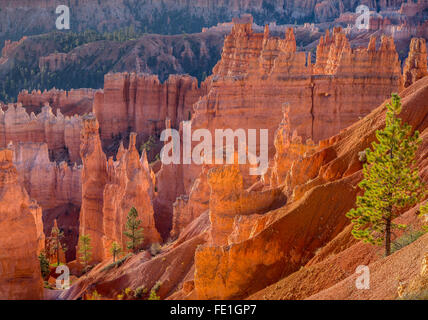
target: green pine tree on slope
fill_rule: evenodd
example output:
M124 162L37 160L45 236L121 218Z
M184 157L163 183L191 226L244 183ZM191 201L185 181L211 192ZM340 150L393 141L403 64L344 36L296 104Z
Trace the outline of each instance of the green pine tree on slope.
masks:
M421 142L419 132L415 131L413 135L411 126L403 123L398 116L401 112L401 100L397 94L392 94L391 103L387 104L386 122L385 129L376 131L377 142L372 143L373 150L366 149L367 162L363 170L364 178L358 186L364 191L364 195L357 197L357 208L348 212L346 216L351 219L353 224L352 235L357 239L376 245L385 245L385 256L391 255L391 235L396 228L405 228L405 226L393 223L394 218L398 216L402 209L415 205L420 199L424 190L419 177L419 173L415 161L415 154Z

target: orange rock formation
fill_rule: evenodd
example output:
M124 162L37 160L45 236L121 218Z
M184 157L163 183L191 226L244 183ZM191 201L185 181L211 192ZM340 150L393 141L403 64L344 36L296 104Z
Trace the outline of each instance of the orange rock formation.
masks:
M204 89L198 87L197 79L189 76L171 75L164 83L160 83L158 77L154 75L120 73L116 74L106 74L104 82L104 90L96 93L93 109L100 125L102 141L110 141L119 134L122 138L132 131L138 133L138 142L144 141L151 135L159 134L164 128L164 123L167 118L171 120L172 127L178 128L181 121L188 120L193 112L192 105L201 96L205 93Z
M46 142L50 151L51 150L53 156L66 153L70 160L74 162L80 159L79 153L81 120L79 116L68 117L63 115L58 109L56 115L54 115L50 106L44 106L41 111L37 116L34 113L28 114L21 104L9 104L7 110L4 112L0 109L0 142L0 146L4 147L11 141L15 143L24 142Z
M348 223L345 214L354 204L358 190L356 186L361 179L361 171L362 165L358 158L358 153L368 147L375 137L374 132L384 125L384 106L373 111L370 115L336 136L319 144L318 149L310 154L294 161L288 174L292 182L289 186L293 191L286 206L261 216L254 215L242 223L242 217L235 217L233 232L229 235L227 244L220 245L211 243L201 247L196 251L195 262L195 293L198 298L209 299L241 298L296 271L313 257L317 248L321 248L338 236ZM402 119L422 132L424 144L417 156L423 179L427 180L426 143L428 136L426 131L428 124L426 116L428 109L426 99L428 92L428 78L424 78L402 93L403 99ZM346 233L349 237L349 229Z
M35 143L25 142L14 144L10 147L14 150L14 163L19 173L19 181L25 187L31 198L35 199L42 206L44 210L53 208L70 203L80 207L81 201L81 166L74 165L70 167L67 163L63 162L58 164L50 161L48 153L48 147L46 143Z
M226 37L221 60L214 68L212 76L207 79L202 87L207 88L208 93L194 104L195 113L191 121L192 130L201 129L208 129L213 133L217 128L246 129L269 129L269 154L274 155L274 141L278 120L282 118L284 103L288 103L291 107L288 113L290 132L295 132L295 158L312 149L312 141L317 142L335 134L367 114L384 100L393 91L398 91L401 81L401 72L400 65L392 37L382 37L380 48L376 50L374 37L367 48L351 49L345 34L338 28L322 37L318 46L316 63L312 65L310 57L303 52L296 52L296 43L292 29L287 30L284 39L270 36L267 25L263 33L254 33L252 29L252 19L242 21L236 18L231 34ZM201 166L193 165L170 165L163 167L157 174L158 193L155 202L155 211L164 225L158 227L165 239L172 227L172 205L178 197L185 199L191 192L193 183L200 173ZM278 176L271 179L278 180L290 167L282 161L283 168L274 168L272 174ZM180 210L186 204L179 200L175 211ZM300 142L298 136L302 136L301 141L309 141L304 147ZM293 158L290 152L285 157Z
M62 114L68 116L72 116L76 114L82 115L91 111L92 109L92 105L95 93L95 90L91 89L73 89L69 91L53 89L52 90L40 92L41 90L29 92L26 90L21 91L18 95L18 103L21 103L29 114L32 111L39 112L39 109L46 105L50 105L55 110L60 109Z
M112 158L109 158L107 167L108 177L108 181L104 189L103 224L104 222L104 248L106 249L105 256L110 256L109 250L113 241L116 241L126 248L126 244L129 239L125 237L123 233L126 222L127 215L131 207L136 207L143 228L144 240L143 246L148 244L161 242L161 238L155 226L154 213L152 202L154 195L154 190L152 182L151 173L145 154L140 158L139 154L135 147L136 139L136 133L131 133L129 148L119 157L117 162L114 162Z
M192 121L192 128L239 128L270 129L269 142L273 153L274 132L284 103L288 102L291 106L290 117L292 128L305 140L309 138L316 142L336 134L341 130L366 115L386 98L393 91L398 91L401 74L400 65L392 38L382 36L381 47L376 51L374 37L367 48L352 49L344 33L339 29L334 29L333 34L327 32L318 45L316 63L312 66L310 56L302 52L296 52L296 44L292 30L288 29L284 39L269 36L269 30L267 26L264 33L254 33L250 23L235 23L231 33L226 38L221 60L213 70L213 76L209 78L209 93L195 104L195 115Z
M41 299L43 296L43 288L39 262L37 257L40 250L44 248L44 240L43 227L41 219L41 209L35 202L31 201L23 186L18 181L18 174L16 169L12 162L14 152L10 149L2 149L0 152L0 231L0 264L1 268L0 279L0 299Z
M428 74L427 65L427 50L426 43L425 39L421 38L412 38L410 45L410 49L408 57L405 62L403 73L404 79L403 78L404 87L407 87L414 83Z
M91 244L93 248L93 252L92 257L93 261L101 261L104 257L104 250L102 238L104 233L102 212L103 210L103 198L104 188L107 181L107 159L101 148L101 141L99 135L99 126L96 118L91 114L83 117L83 127L81 135L81 145L80 152L83 164L82 175L82 202L80 214L80 222L79 235L89 235L91 238Z
M156 242L160 242L160 237L155 225L152 201L154 194L152 180L152 175L145 156L140 158L135 146L136 134L131 133L129 146L127 150L119 149L116 162L111 158L107 159L101 147L101 141L99 135L99 125L94 115L90 114L83 118L84 123L82 133L81 155L83 163L82 180L82 204L80 216L80 234L89 234L92 240L93 252L92 260L98 262L110 256L109 250L112 242L117 241L125 247L127 240L123 234L127 215L132 206L137 209L144 230L145 245Z

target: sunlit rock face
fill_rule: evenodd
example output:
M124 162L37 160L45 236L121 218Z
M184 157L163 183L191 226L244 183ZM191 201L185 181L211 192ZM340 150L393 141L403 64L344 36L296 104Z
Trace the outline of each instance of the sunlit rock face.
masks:
M80 214L80 222L79 235L89 235L91 238L91 244L93 248L93 252L92 257L93 261L100 261L104 258L103 235L103 217L102 213L103 207L103 194L107 179L107 160L101 146L101 142L98 131L99 127L97 119L92 114L85 117L83 121L83 127L81 137L81 141L80 154L83 162L82 177L82 204Z
M248 17L244 19L235 19L231 33L226 37L221 59L213 70L213 74L203 84L208 93L198 100L194 105L195 112L191 120L192 130L208 129L214 137L216 129L268 129L268 145L270 159L275 155L275 134L284 109L288 105L287 118L289 131L295 134L289 138L293 148L276 157L289 158L271 171L276 184L284 184L281 180L289 169L292 160L311 150L313 144L334 135L366 115L388 97L392 91L398 91L401 81L401 73L400 64L393 40L389 37L382 37L378 50L375 45L376 38L372 38L367 48L351 49L350 44L344 32L338 27L321 38L318 46L316 63L312 65L310 56L304 52L297 52L295 36L292 29L288 29L283 37L272 37L267 25L263 33L255 33L252 28L252 20ZM191 194L193 183L200 173L201 166L194 165L165 165L157 174L158 193L155 203L156 213L164 223L160 228L165 229L162 233L166 236L172 228L173 213L172 206L177 197ZM177 201L176 212L186 210L186 196Z
M224 168L211 172L212 177L210 181L218 186L212 188L210 203L211 234L216 232L223 236L219 241L214 238L196 251L195 262L194 295L201 299L221 299L242 298L297 271L314 257L316 249L327 245L339 247L344 244L331 242L350 223L345 215L355 204L355 199L359 191L357 187L362 178L362 163L359 159L359 152L370 146L375 137L375 131L384 127L386 102L367 116L340 133L312 147L310 151L295 157L285 177L284 192L289 195L286 205L260 215L255 211L251 214L239 214L234 217L232 228L228 228L228 223L221 223L222 229L218 228L212 218L213 214L225 215L235 209L231 204L240 198L239 194L240 176L230 168ZM427 115L428 78L425 77L407 89L401 92L403 105L402 116L403 121L420 130L423 142L416 156L416 162L419 167L423 181L427 179L426 169L427 133L428 124ZM290 134L284 122L277 132L278 155L285 154L283 148L294 148L287 138ZM279 156L275 158L275 167L289 166L290 158ZM221 198L216 199L216 190L230 192L219 192Z
M39 253L44 247L44 239L41 209L35 202L30 200L28 194L24 188L18 181L18 174L16 169L12 162L14 152L10 149L0 149L0 156L0 274L0 299L41 299L43 296L43 284L40 269L40 265L37 257Z
M0 137L0 146L4 147L11 141L15 143L24 142L42 142L46 143L50 151L51 158L63 158L75 162L80 162L79 148L80 144L81 116L64 116L58 108L56 115L52 112L52 108L47 105L42 107L40 113L36 115L34 112L28 113L21 103L16 104L9 104L6 111L0 110L0 132L2 133Z
M135 146L136 140L136 133L131 133L129 148L123 152L123 154L117 157L119 161L115 162L110 157L107 166L108 176L108 180L104 190L103 220L104 232L103 242L105 250L105 256L110 256L110 248L113 241L120 243L124 249L129 239L123 234L129 210L133 207L137 210L143 231L144 237L143 246L147 246L153 243L161 243L161 238L156 228L154 216L153 204L154 191L151 173L145 152L141 158Z
M403 81L404 87L407 87L414 83L428 74L427 65L427 53L426 40L423 38L412 38L410 45L410 49L408 57L405 62L403 72Z
M130 131L138 133L137 142L141 144L151 135L158 135L164 128L165 120L170 119L173 128L178 128L181 121L189 120L193 112L192 106L206 91L203 86L199 88L197 79L186 75L172 75L162 84L156 75L127 73L106 74L104 81L104 89L95 94L93 110L99 122L101 130L101 140L106 144L120 135L124 138Z
M374 37L367 48L352 49L346 36L338 27L321 38L317 50L316 63L312 64L309 56L304 52L297 52L293 30L288 28L284 38L271 37L267 26L264 33L253 33L251 22L236 21L232 31L226 38L221 59L214 69L212 77L207 80L208 94L195 104L195 115L192 121L192 128L208 128L213 131L217 128L240 128L269 129L270 152L274 152L274 134L285 103L290 105L289 115L292 131L296 130L298 135L305 141L310 138L316 143L337 133L367 114L389 96L390 92L399 90L401 73L399 60L392 38L383 36L378 50L375 46Z
M81 157L83 162L82 175L82 205L80 215L80 223L79 234L89 234L92 240L93 252L92 259L99 262L109 257L111 244L115 241L125 247L128 240L124 235L125 226L128 212L132 207L136 208L144 230L144 246L162 241L155 225L153 205L152 203L154 196L152 173L147 162L147 158L144 153L141 159L135 146L136 140L136 134L131 132L129 148L125 150L121 144L115 161L111 158L107 159L101 147L98 120L91 114L84 117L84 124L82 132Z

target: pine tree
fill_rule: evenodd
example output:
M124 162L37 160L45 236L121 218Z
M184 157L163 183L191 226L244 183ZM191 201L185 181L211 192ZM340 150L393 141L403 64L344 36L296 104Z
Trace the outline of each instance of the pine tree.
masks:
M42 277L45 279L50 273L50 265L45 253L43 252L41 252L38 257L40 264Z
M80 263L84 266L84 271L87 271L87 268L92 256L92 251L91 240L90 235L81 235L79 239L79 259Z
M160 300L160 297L157 295L156 291L155 291L152 289L149 296L148 300Z
M352 220L353 225L352 234L355 238L372 244L385 246L385 256L391 255L391 236L394 229L407 227L393 223L394 218L398 216L401 209L414 205L420 199L422 188L418 171L415 164L415 153L421 142L417 131L412 135L412 127L407 124L402 124L402 120L397 117L401 111L401 104L400 97L396 94L392 94L391 103L387 103L386 122L385 129L376 131L377 142L372 143L373 151L366 149L367 162L363 170L364 178L358 186L364 191L364 195L357 197L357 208L348 212L346 216Z
M110 251L113 257L113 262L115 262L117 256L121 253L122 249L120 245L115 241L114 241L111 246Z
M124 233L130 240L127 244L127 248L133 252L136 252L140 244L143 242L144 238L143 233L143 228L139 225L141 225L141 220L138 219L138 213L137 211L133 206L128 213L126 225L126 229Z

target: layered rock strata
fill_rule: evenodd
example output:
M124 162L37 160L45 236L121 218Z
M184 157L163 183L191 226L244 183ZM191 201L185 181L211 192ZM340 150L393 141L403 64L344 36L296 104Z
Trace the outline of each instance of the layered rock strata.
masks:
M189 76L171 75L164 83L160 82L157 76L152 75L129 73L106 74L104 81L104 90L96 92L93 109L101 127L101 138L104 143L110 142L116 137L126 137L132 131L138 133L137 142L142 143L150 136L159 136L164 127L165 120L170 119L172 127L178 129L180 121L189 120L193 113L192 105L207 91L203 87L199 88L197 79Z
M65 236L64 240L67 246L66 255L67 261L75 259L75 247L77 244L79 224L79 213L82 200L82 188L81 177L82 169L81 165L69 165L65 162L56 163L49 160L49 151L46 143L42 143L24 142L10 145L11 149L15 151L13 161L19 173L18 180L25 188L32 199L35 199L40 206L40 215L43 216L43 229L46 234L50 234L51 230L54 225L54 221L58 221L58 225L63 231Z
M421 38L412 38L410 45L410 49L408 57L405 62L403 70L403 83L404 87L407 87L414 83L428 74L427 65L427 50L426 43L425 39Z
M67 91L55 89L41 91L41 90L29 92L26 90L21 91L18 95L17 102L22 104L29 114L32 110L36 113L40 112L42 107L49 104L53 110L60 109L61 113L66 116L81 115L92 111L92 106L95 93L96 90L90 89L74 89Z
M244 20L236 19L231 32L226 38L221 59L213 70L213 74L205 82L208 93L194 104L195 113L191 120L191 127L193 132L198 129L208 129L214 137L216 129L257 129L268 129L268 147L270 157L275 153L275 136L278 120L282 118L285 105L290 106L287 116L289 131L296 133L286 139L294 140L294 157L298 157L311 150L313 144L338 133L343 129L366 115L393 92L399 90L401 83L401 67L392 37L382 37L378 49L376 49L376 39L372 37L367 48L352 49L344 32L339 28L335 28L331 34L328 30L318 43L316 63L312 64L310 55L303 52L297 52L295 37L292 29L287 29L284 38L270 36L269 27L265 27L264 33L255 33L252 29L252 18ZM173 214L171 208L177 197L190 194L193 182L199 175L202 166L192 165L169 165L162 168L158 175L158 192L156 211L162 214L162 221L170 221ZM283 161L280 167L273 168L271 179L277 180L276 185L284 184L283 179L293 159L293 155L289 154L277 157L289 158L288 165ZM168 235L172 222L166 223L164 234ZM186 195L176 208L184 208ZM308 141L304 146L300 141ZM167 186L161 186L168 180Z
M317 50L316 64L312 65L310 57L303 52L296 52L296 44L292 30L288 29L284 39L269 36L269 30L267 26L264 33L254 33L251 23L235 23L231 33L226 38L221 60L214 69L208 94L195 104L196 113L192 121L192 128L229 128L236 129L241 127L257 129L269 129L270 150L273 154L274 132L284 103L291 104L290 117L293 128L305 140L309 138L316 142L331 136L367 114L393 92L399 89L401 73L400 64L392 38L382 36L380 48L376 50L374 37L367 48L351 49L349 42L344 33L337 29L321 38Z

